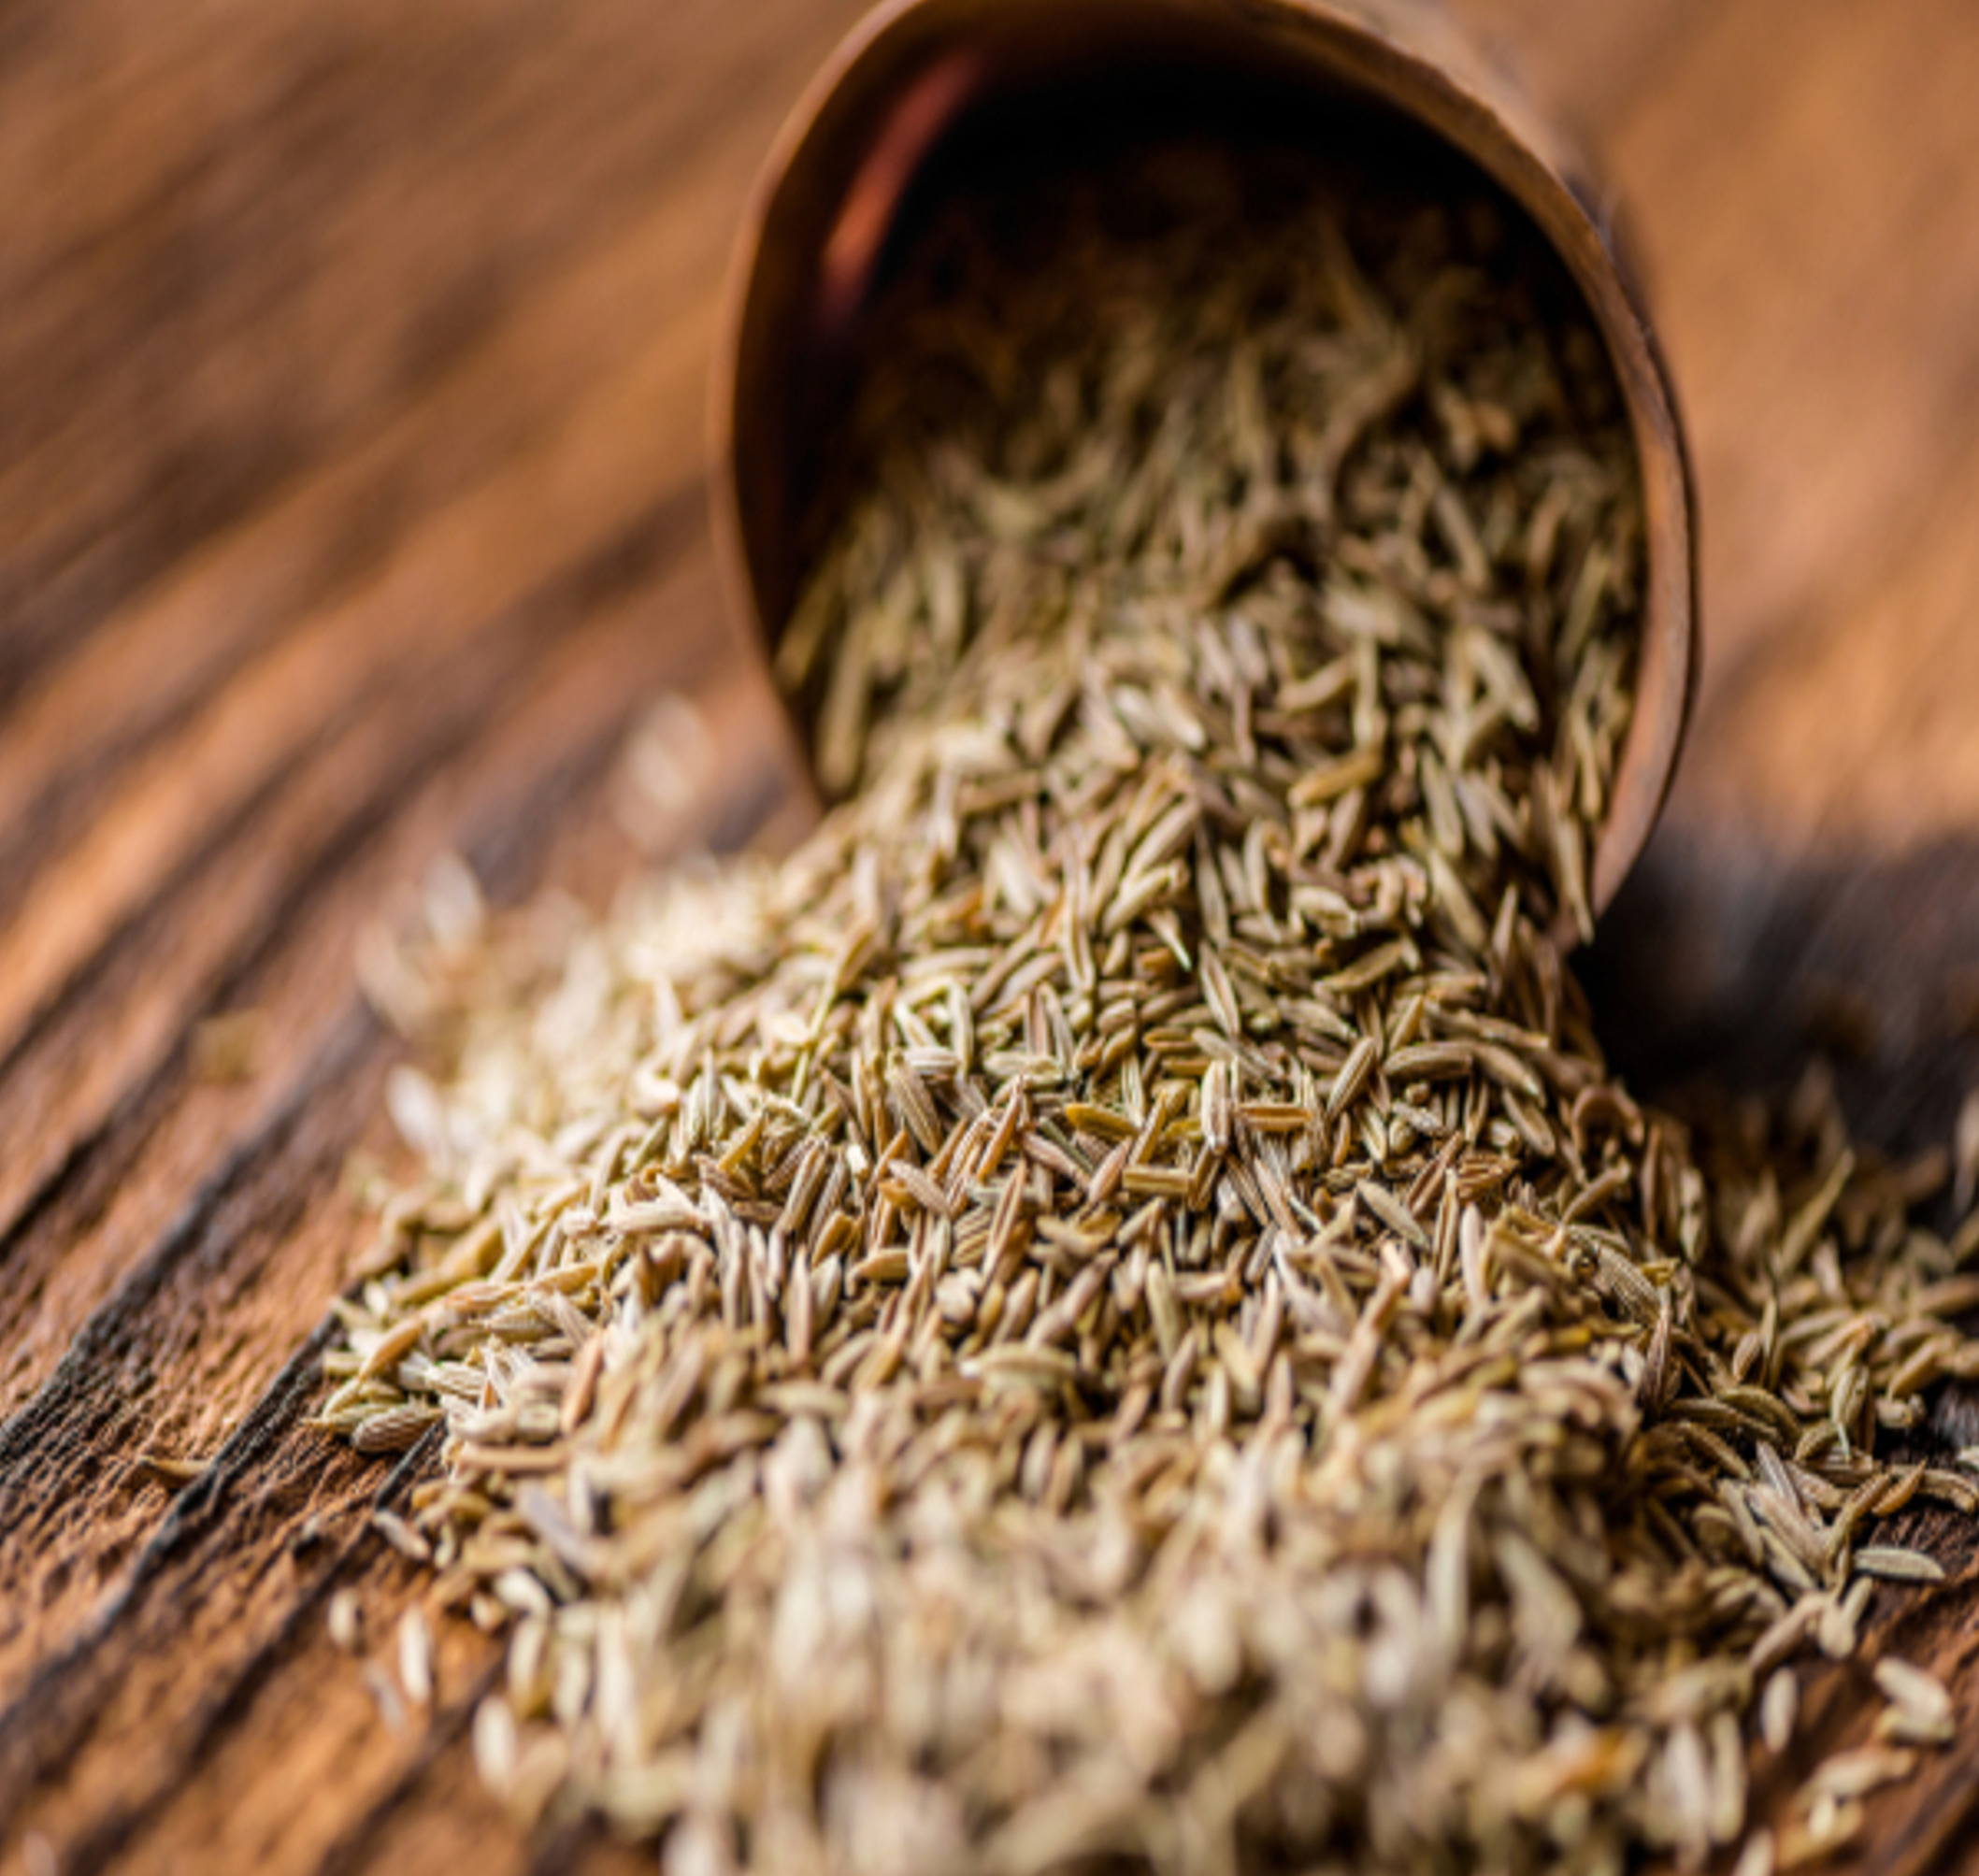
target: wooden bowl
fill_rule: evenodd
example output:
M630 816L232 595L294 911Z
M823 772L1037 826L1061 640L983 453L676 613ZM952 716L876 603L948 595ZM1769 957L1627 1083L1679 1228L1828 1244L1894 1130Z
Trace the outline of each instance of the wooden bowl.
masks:
M1609 904L1660 812L1685 729L1699 661L1692 482L1672 392L1639 294L1618 249L1609 204L1563 139L1434 5L1412 0L887 0L841 44L787 121L759 180L735 256L711 403L715 522L730 603L767 652L786 625L802 577L800 529L854 365L857 325L912 184L927 176L951 131L994 108L1023 133L1025 110L1048 98L1086 125L1131 116L1149 97L1216 100L1220 109L1289 111L1299 134L1379 152L1391 133L1434 144L1497 184L1556 250L1602 335L1625 399L1639 457L1646 535L1646 591L1635 712L1620 756L1609 815L1596 844L1591 889L1597 910Z

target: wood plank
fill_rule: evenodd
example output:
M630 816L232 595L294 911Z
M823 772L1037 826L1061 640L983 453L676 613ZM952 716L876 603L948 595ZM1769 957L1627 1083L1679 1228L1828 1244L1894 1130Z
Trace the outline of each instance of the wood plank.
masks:
M652 196L673 192L684 158L726 141L741 164L706 206L732 211L782 103L855 9L848 0L766 0L739 8L713 0L583 0L552 13L511 0L495 6L258 7L250 0L210 0L182 14L110 1L15 22L8 204L0 224L0 383L14 388L0 436L0 566L8 627L0 643L0 697L74 648L97 621L208 537L255 511L270 489L368 434L535 287Z
M1705 723L1757 635L1798 632L1843 582L1874 580L1911 534L1910 519L1961 447L1979 367L1979 229L1972 213L1975 150L1970 99L1979 76L1979 32L1960 1L1734 0L1702 14L1652 88L1616 116L1604 141L1613 179L1630 206L1695 442L1704 515L1705 587L1711 648Z
M699 474L698 374L706 355L713 279L731 232L722 213L743 152L728 148L682 167L679 191L656 201L564 273L553 277L401 407L380 430L274 492L248 522L185 550L170 573L108 613L36 689L0 746L0 880L14 896L107 811L106 791L298 624L341 604L350 623L351 597L394 576L428 530L457 524L451 512L532 462L553 480L581 399L625 379L666 325L675 332L682 381L671 421L646 437L653 486L682 485ZM562 544L552 531L537 551L552 554Z
M1606 149L1613 122L1666 82L1669 65L1712 7L1714 0L1659 0L1659 4L1560 5L1558 0L1455 0L1452 8L1528 90L1548 113L1573 131L1591 149Z
M554 877L598 895L633 863L610 812L618 752L647 697L684 685L710 709L721 758L681 838L738 838L782 800L775 720L723 636L698 512L700 397L721 263L745 186L777 120L858 0L623 1L265 7L247 0L40 0L0 35L0 1868L33 1833L68 1869L626 1869L651 1859L580 1828L522 1840L476 1786L462 1731L490 1647L454 1625L436 1726L391 1733L323 1628L329 1590L349 1582L389 1614L419 1583L359 1528L386 1476L295 1425L313 1386L307 1339L364 1239L338 1185L353 1146L384 1147L377 1096L392 1049L357 1002L350 959L361 926L444 847L465 847L503 896ZM1704 494L1709 657L1698 735L1664 833L1595 961L1606 1024L1652 1071L1715 1061L1758 1078L1793 1063L1822 982L1862 981L1888 1033L1848 1088L1876 1136L1911 1136L1967 1083L1971 1055L1943 1042L1946 1000L1979 962L1979 743L1968 732L1979 650L1963 623L1979 564L1966 515L1979 494L1979 139L1964 106L1979 77L1979 22L1958 0L1459 1L1593 135L1629 203L1694 427ZM1914 1872L1958 1861L1979 1765L1965 1744L1874 1805L1868 1867ZM1971 1579L1920 1598L1878 1598L1878 1641L1957 1670L1962 1712L1979 1708L1979 1613ZM197 1083L186 1043L203 1016L249 1005L264 1011L265 1059L245 1082ZM1811 1681L1807 1740L1758 1789L1778 1807L1815 1749L1867 1726L1859 1670ZM215 1460L211 1481L171 1501L129 1468L148 1444Z
M0 1040L14 1097L44 1112L41 1159L20 1157L0 1174L0 1219L19 1214L134 1072L180 1032L210 963L203 953L239 942L241 923L258 916L251 902L225 909L242 883L228 874L242 845L278 875L289 858L268 820L315 761L337 766L341 744L359 742L341 764L351 777L385 778L413 759L423 740L472 732L461 711L478 688L482 707L523 675L538 627L527 617L530 595L609 582L612 559L642 553L668 500L689 513L669 530L675 538L699 522L695 491L648 482L646 437L694 429L700 374L667 330L647 355L578 410L553 449L522 462L436 521L373 586L300 623L193 717L122 773L86 835L43 869L0 943ZM60 1019L100 1021L118 1006L94 981L140 941L142 922L176 901L188 929L183 946L142 945L148 968L129 994L143 1004L113 1031L117 1046L87 1057L79 1078ZM50 1060L56 1086L34 1068ZM321 820L330 804L297 810Z

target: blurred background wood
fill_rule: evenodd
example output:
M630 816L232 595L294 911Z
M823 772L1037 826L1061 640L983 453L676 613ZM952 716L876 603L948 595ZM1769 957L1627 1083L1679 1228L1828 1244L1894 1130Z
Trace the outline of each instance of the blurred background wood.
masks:
M352 1149L372 1145L389 1044L356 995L357 934L452 847L506 900L554 882L600 898L643 857L625 831L626 741L666 691L696 697L718 751L700 798L671 825L640 824L646 853L741 841L775 817L787 774L766 701L720 622L701 507L700 416L719 276L748 181L780 119L860 0L339 1L22 0L0 20L0 1869L363 1870L470 1855L480 1874L648 1862L589 1833L525 1842L479 1793L464 1727L494 1655L470 1631L448 1634L437 1722L394 1735L323 1629L330 1590L351 1582L386 1613L418 1586L362 1529L366 1507L405 1482L302 1432L317 1324L365 1240L342 1175ZM1621 1059L1656 1081L1714 1062L1757 1080L1785 1071L1814 1028L1855 1046L1844 1085L1870 1132L1897 1145L1943 1122L1975 1066L1952 1026L1979 998L1979 16L1966 0L1464 0L1463 7L1585 132L1625 200L1692 428L1703 498L1707 664L1699 716L1666 823L1589 967ZM1979 1742L1879 1803L1863 1867L1914 1872L1960 1861ZM1965 1582L1905 1605L1896 1641L1957 1678L1962 1711L1979 1709L1979 1614ZM201 1024L254 1010L247 1075L212 1079ZM1861 1729L1861 1679L1837 1672L1811 1701L1823 1738ZM134 1462L148 1451L206 1463L175 1498Z

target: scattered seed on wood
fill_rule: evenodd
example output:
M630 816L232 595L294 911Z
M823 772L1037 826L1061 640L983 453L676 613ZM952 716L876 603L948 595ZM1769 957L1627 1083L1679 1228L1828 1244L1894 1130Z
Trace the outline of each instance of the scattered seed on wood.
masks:
M1613 1869L1710 1855L1746 1827L1746 1726L1776 1755L1792 1743L1800 1656L1855 1652L1872 1584L1942 1582L1938 1564L1876 1532L1914 1494L1963 1508L1957 1475L1881 1456L1940 1376L1978 1373L1957 1259L1916 1211L1926 1195L1852 1146L1818 1080L1779 1109L1662 1115L1612 1081L1556 931L1589 924L1588 857L1630 720L1644 520L1622 402L1570 287L1500 204L1333 177L1288 154L1186 146L963 203L926 227L875 306L871 367L835 437L804 589L777 656L837 808L795 854L655 879L605 917L489 913L455 881L434 934L366 967L428 1056L392 1079L391 1111L428 1170L399 1200L343 1325L318 1425L370 1453L438 1430L440 1472L380 1535L437 1576L435 1601L510 1637L506 1687L476 1711L476 1764L523 1812L595 1810L692 1868L915 1869ZM1877 1742L1814 1769L1791 1822L1744 1840L1739 1876L1829 1855L1949 1723L1930 1677L1885 1658ZM432 1700L432 1634L415 1611L374 1691L392 1724ZM1947 1164L1960 1196L1979 1176L1968 1124Z

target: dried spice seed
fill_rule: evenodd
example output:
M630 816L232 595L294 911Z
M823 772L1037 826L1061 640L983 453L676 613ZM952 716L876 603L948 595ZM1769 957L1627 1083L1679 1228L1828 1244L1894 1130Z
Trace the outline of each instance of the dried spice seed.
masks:
M667 1844L677 1867L1030 1871L1068 1867L1608 1869L1660 1853L1697 1864L1745 1828L1747 1726L1777 1754L1792 1742L1801 1656L1854 1652L1872 1584L1943 1577L1875 1529L1915 1494L1971 1499L1954 1473L1876 1456L1939 1375L1978 1372L1956 1258L1910 1216L1919 1193L1852 1152L1818 1083L1779 1115L1681 1126L1613 1083L1554 932L1588 924L1587 860L1629 715L1642 533L1625 424L1596 339L1501 209L1337 182L1288 158L1183 149L942 220L895 282L778 670L813 716L819 775L846 799L794 857L658 881L603 921L488 916L456 881L428 943L370 961L446 1062L394 1080L392 1110L430 1174L388 1211L371 1280L346 1304L320 1424L371 1452L440 1427L445 1475L380 1535L441 1572L435 1598L510 1635L506 1688L476 1711L476 1764L523 1812L589 1809ZM1742 1846L1745 1876L1826 1855L1947 1724L1935 1681L1885 1659L1878 1741L1813 1771L1790 1824ZM415 1614L397 1637L405 1697L431 1700L432 1636Z
M336 1591L330 1598L327 1612L327 1627L333 1644L345 1653L356 1654L363 1644L364 1624L362 1601L355 1590L347 1587Z
M136 1455L132 1463L137 1473L147 1480L163 1487L167 1493L176 1494L197 1481L207 1470L207 1463L152 1452L144 1452Z
M434 1648L431 1631L423 1611L415 1606L403 1614L397 1631L397 1656L399 1679L407 1699L415 1710L428 1709L433 1703L435 1693Z

